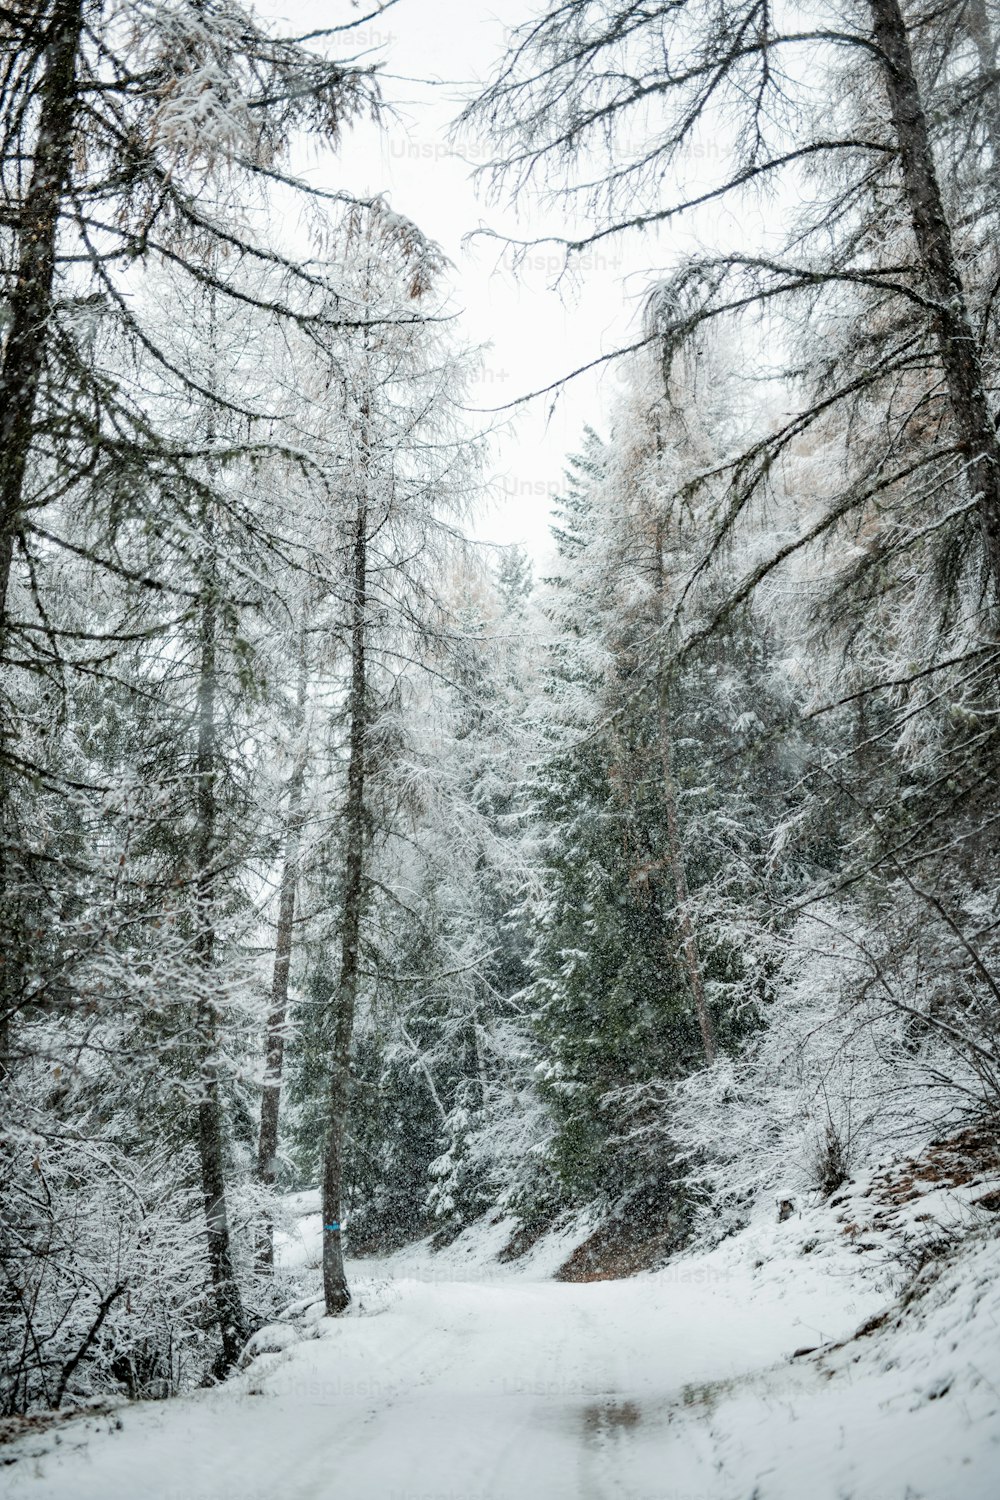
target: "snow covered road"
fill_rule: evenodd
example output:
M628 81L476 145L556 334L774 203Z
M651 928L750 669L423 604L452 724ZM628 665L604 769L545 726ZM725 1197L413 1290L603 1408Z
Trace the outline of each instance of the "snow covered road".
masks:
M761 1268L726 1248L629 1281L570 1286L479 1266L480 1280L461 1279L461 1267L425 1254L376 1266L358 1262L354 1313L281 1351L264 1355L224 1388L168 1402L128 1407L116 1418L91 1418L35 1440L34 1455L0 1471L0 1491L14 1500L457 1500L993 1500L1000 1493L998 1451L970 1404L914 1402L871 1376L830 1378L809 1361L787 1362L794 1349L846 1335L884 1301L835 1261L774 1259Z

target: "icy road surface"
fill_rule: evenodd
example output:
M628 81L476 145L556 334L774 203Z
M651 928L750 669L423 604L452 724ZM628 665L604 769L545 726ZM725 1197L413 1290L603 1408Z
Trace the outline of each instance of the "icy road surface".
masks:
M355 1263L355 1305L349 1317L285 1330L291 1346L262 1356L226 1386L174 1401L125 1407L118 1415L80 1421L16 1445L25 1456L0 1471L0 1492L20 1500L688 1500L995 1500L1000 1493L998 1322L993 1312L971 1324L959 1285L898 1349L830 1356L838 1368L787 1358L797 1349L846 1336L886 1301L840 1254L795 1256L789 1247L760 1266L739 1243L628 1281L570 1286L469 1262L469 1280L457 1258L412 1251L387 1263ZM979 1268L985 1285L996 1283L989 1251ZM960 1320L967 1348L948 1332L947 1317Z

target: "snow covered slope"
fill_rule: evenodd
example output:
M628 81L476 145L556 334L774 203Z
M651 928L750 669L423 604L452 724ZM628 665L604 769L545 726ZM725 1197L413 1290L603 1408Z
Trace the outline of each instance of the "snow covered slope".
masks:
M772 1215L717 1248L627 1281L573 1285L542 1279L565 1246L544 1246L527 1269L492 1262L502 1225L459 1241L440 1257L420 1246L383 1262L355 1262L356 1300L350 1316L331 1324L306 1300L256 1342L263 1352L225 1387L172 1402L133 1406L18 1441L4 1452L17 1461L0 1470L0 1492L14 1500L255 1500L612 1500L996 1500L1000 1489L1000 1247L985 1213L948 1258L927 1265L900 1306L891 1295L898 1268L883 1247L860 1251L843 1215L871 1197L872 1180L855 1185L838 1206L814 1206L775 1225ZM309 1261L315 1229L309 1217L285 1253ZM937 1217L968 1212L953 1194ZM913 1217L929 1210L914 1199Z

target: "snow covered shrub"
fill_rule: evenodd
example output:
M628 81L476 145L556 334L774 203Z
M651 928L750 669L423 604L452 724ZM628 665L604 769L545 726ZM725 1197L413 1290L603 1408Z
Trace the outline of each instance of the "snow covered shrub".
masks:
M914 1025L921 997L911 992L912 1005L902 1006L886 983L872 984L872 975L881 973L858 913L827 907L802 917L790 940L776 998L769 1007L766 1027L735 1056L721 1056L715 1065L679 1083L663 1107L664 1128L688 1161L689 1183L704 1205L711 1204L711 1222L725 1233L747 1219L754 1206L805 1192L832 1193L851 1175L884 1154L914 1146L975 1107L974 1076L966 1061L931 1028Z
M74 1034L75 1047L56 1047L57 1036L40 1020L30 1033L34 1053L3 1081L1 1104L7 1127L0 1135L0 1410L10 1413L102 1396L162 1397L197 1385L215 1370L219 1351L218 1316L207 1244L205 1204L196 1133L191 1127L198 1095L195 1080L187 1076L180 1042L167 1055L162 1038L182 1034L182 1015L173 1026L135 962L132 988L149 1003L132 1007L133 1018L87 1015ZM248 1324L268 1320L286 1290L280 1280L255 1275L255 1227L275 1213L269 1190L246 1182L248 1166L241 1107L233 1107L234 1127L223 1147L234 1188L229 1205L235 1280L249 1294ZM164 1077L163 1055L170 1056L172 1073ZM239 1103L239 1081L230 1080L230 1091Z
M851 1142L842 1135L831 1119L828 1119L821 1136L814 1138L809 1163L809 1174L815 1186L823 1196L829 1198L849 1179L851 1162Z
M118 1391L136 1397L167 1395L197 1382L203 1376L209 1337L205 1301L206 1277L204 1237L198 1232L202 1203L190 1184L196 1176L194 1163L163 1147L136 1160L99 1135L55 1134L50 1120L37 1116L29 1127L7 1135L0 1150L0 1409L7 1414Z

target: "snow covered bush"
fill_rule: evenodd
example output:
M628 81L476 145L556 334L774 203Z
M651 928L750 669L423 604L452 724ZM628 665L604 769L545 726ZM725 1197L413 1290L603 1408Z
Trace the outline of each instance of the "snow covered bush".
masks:
M664 1102L663 1129L687 1159L692 1189L703 1204L702 1226L727 1233L750 1215L755 1205L770 1205L802 1193L830 1194L854 1173L884 1156L917 1146L948 1124L982 1108L983 1098L968 1060L920 1015L933 998L911 988L902 1002L869 946L881 935L862 930L858 912L830 904L801 917L788 942L781 981L762 1030L736 1055L722 1056L715 1065L682 1081Z
M6 1137L0 1152L0 1360L0 1409L7 1414L118 1391L134 1397L163 1396L197 1383L204 1376L209 1339L204 1238L197 1230L202 1204L192 1186L197 1164L162 1146L137 1159L99 1135L55 1134L51 1120L36 1115L31 1126Z

